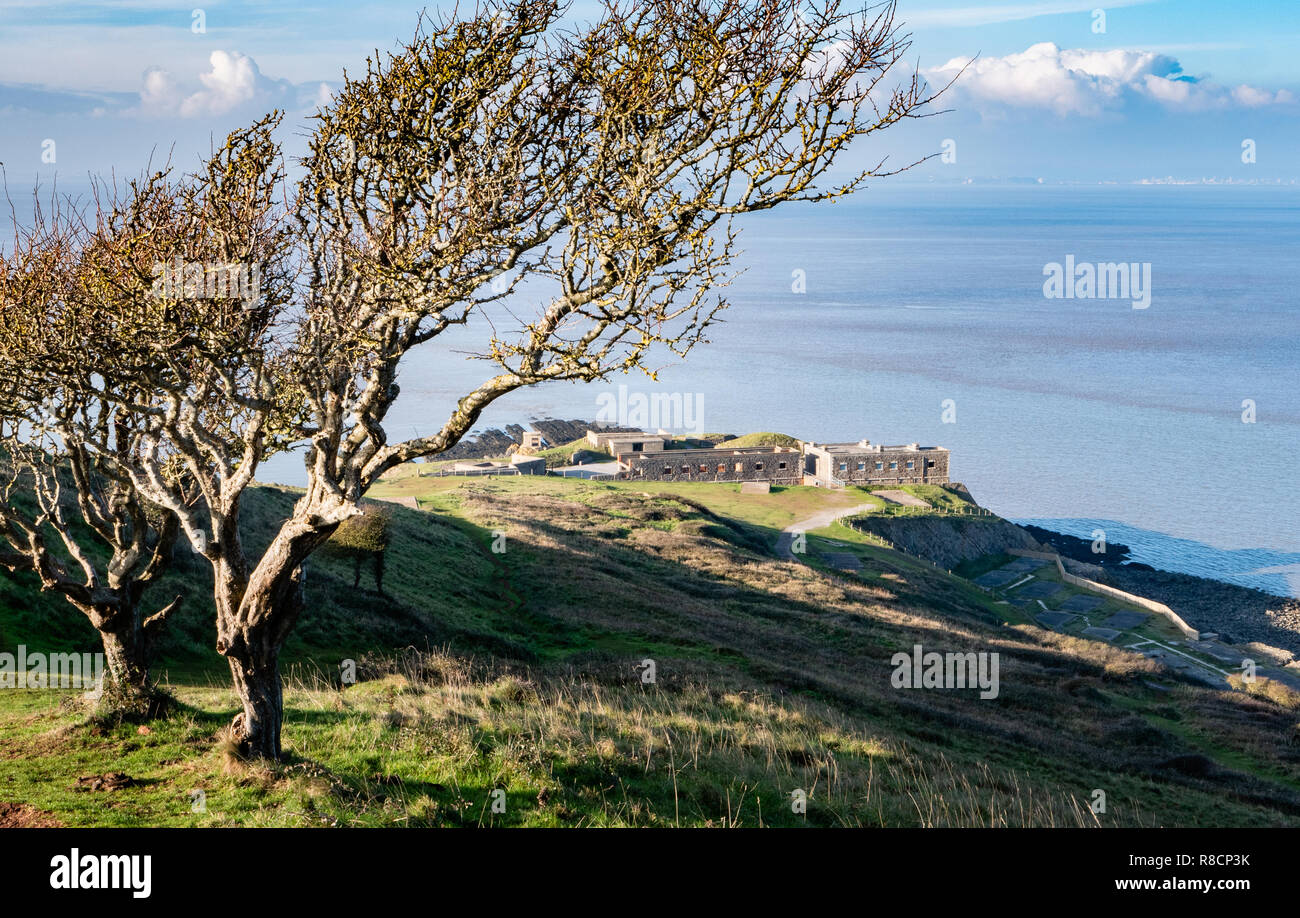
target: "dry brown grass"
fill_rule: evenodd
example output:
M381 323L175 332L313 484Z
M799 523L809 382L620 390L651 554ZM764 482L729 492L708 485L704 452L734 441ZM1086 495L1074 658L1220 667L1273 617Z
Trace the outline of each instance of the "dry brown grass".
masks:
M1251 695L1264 698L1288 710L1300 710L1300 693L1282 682L1264 677L1255 678L1248 681L1240 674L1229 676L1229 682L1233 688Z
M941 753L932 756L868 730L861 721L828 705L742 686L744 682L698 669L663 684L642 685L612 665L544 672L473 669L452 654L436 653L395 657L373 681L343 690L354 718L345 745L357 755L434 762L421 784L465 787L465 773L488 772L484 784L520 789L553 805L557 819L571 824L748 826L779 824L956 826L1099 825L1077 792L1063 792L1012 769L981 762L971 769ZM416 792L402 798L400 819L413 825L447 820L448 812L430 793ZM329 709L328 687L294 687L297 703ZM789 802L796 789L808 795L808 814L796 816ZM1123 822L1140 825L1140 814L1132 813ZM435 679L421 680L419 673L439 673Z

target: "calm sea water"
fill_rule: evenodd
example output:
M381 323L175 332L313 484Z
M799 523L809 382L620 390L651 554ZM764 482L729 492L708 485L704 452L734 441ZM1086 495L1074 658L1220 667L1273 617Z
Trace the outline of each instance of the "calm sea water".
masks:
M814 440L919 441L952 449L952 476L999 514L1088 536L1098 527L1153 565L1300 596L1300 491L1294 482L1300 423L1300 188L1237 186L970 186L881 183L849 201L762 214L742 225L743 274L727 292L733 304L707 344L681 363L665 358L656 384L643 377L618 377L631 393L683 393L699 399L702 429L740 433L771 429ZM464 392L490 369L462 356L477 342L470 330L410 359L401 376L402 397L389 419L392 438L433 431ZM1076 262L1150 262L1153 299L1146 310L1122 300L1044 298L1043 267L1072 255ZM484 415L485 428L541 417L594 418L606 387L559 384L512 394ZM288 455L265 466L261 478L299 484L301 461ZM1256 422L1243 424L1243 400L1255 403ZM793 292L797 271L806 279L806 293ZM944 423L945 401L955 407L955 423Z

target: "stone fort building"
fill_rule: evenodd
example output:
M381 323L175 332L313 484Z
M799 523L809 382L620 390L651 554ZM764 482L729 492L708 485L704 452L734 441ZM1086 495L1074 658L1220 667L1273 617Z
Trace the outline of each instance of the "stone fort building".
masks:
M658 481L748 482L764 481L776 485L810 485L839 488L846 485L943 484L949 483L949 451L942 447L923 447L916 443L897 446L874 445L865 439L855 443L823 444L802 441L799 448L779 446L733 448L667 449L664 435L621 433L608 439L594 432L588 436L592 443L606 448L617 459L620 479Z
M632 454L628 453L618 454L617 459L627 470L618 477L634 480L730 482L765 481L773 484L796 485L803 482L803 456L800 450L790 447L749 447L745 448L677 449Z
M835 480L848 484L946 484L949 480L949 451L941 447L923 447L916 443L899 446L874 445L864 439L854 444L819 444L808 442L803 444L807 472L814 477L826 480Z

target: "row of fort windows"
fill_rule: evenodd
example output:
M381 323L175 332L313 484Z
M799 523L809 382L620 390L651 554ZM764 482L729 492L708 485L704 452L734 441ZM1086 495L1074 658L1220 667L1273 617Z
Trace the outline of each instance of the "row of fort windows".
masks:
M860 472L866 470L866 462L860 460L856 465L856 470ZM840 472L848 472L848 462L841 462L838 467ZM906 469L911 470L915 469L915 461L909 459L906 463ZM875 470L880 471L884 470L884 463L878 460L875 464ZM898 469L898 461L890 461L889 466L890 471ZM928 460L925 467L932 468L935 466L934 460Z
M716 474L721 475L726 474L726 463L718 463L716 467ZM709 474L709 464L703 463L698 466L698 473L703 474ZM744 462L735 462L734 471L739 474L744 471ZM683 464L680 468L680 474L687 475L691 473L691 467ZM763 471L765 467L764 462L755 462L754 471ZM664 466L663 475L670 475L674 474L672 466ZM787 462L781 460L778 464L778 470L787 470Z

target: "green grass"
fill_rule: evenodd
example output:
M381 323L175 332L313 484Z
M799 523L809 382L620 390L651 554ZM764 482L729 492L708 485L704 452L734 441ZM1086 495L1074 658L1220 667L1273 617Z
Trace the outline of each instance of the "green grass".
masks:
M548 468L565 466L579 462L607 461L614 457L606 450L594 448L584 437L565 444L544 450L538 451L535 455L546 460Z
M1016 557L1006 553L999 553L986 555L961 562L953 568L952 573L967 580L974 580L982 575L1014 561Z
M903 491L926 501L935 509L960 512L970 510L974 506L969 500L953 489L937 485L925 484L907 484L899 487Z
M972 501L963 493L949 486L927 484L875 485L850 486L849 491L869 495L877 491L897 490L914 496L926 502L929 506L923 507L906 506L875 498L876 506L872 512L890 516L926 516L955 514L978 518L988 513ZM988 519L997 519L990 514Z

